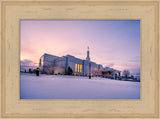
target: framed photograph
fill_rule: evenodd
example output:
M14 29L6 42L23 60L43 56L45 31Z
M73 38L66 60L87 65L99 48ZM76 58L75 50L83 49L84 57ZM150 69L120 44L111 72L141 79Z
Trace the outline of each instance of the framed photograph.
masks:
M17 0L19 1L1 0L1 7L1 71L1 118L98 118L143 118L159 119L159 4L159 0L155 1L133 1L129 0L123 1L111 1L107 0L101 1L60 1L50 0L32 1Z
M20 99L140 99L140 20L21 20L20 23L21 48L20 81ZM86 56L84 59L84 53Z

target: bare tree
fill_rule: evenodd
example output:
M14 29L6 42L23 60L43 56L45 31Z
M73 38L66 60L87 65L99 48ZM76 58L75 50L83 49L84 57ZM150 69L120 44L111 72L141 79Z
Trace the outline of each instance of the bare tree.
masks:
M45 72L44 73L50 74L54 73L51 71L54 71L54 68L55 62L46 62L46 63L43 68L45 69Z
M124 69L123 74L125 76L126 80L130 74L129 70L125 70Z

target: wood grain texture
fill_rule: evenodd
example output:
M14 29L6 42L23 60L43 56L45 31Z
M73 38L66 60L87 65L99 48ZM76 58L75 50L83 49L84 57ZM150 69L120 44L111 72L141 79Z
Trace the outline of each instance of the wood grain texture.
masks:
M49 0L47 1L43 0L39 1L35 0L34 1L30 0L29 1L19 0L13 1L15 0L1 0L1 29L2 33L1 42L1 100L1 117L4 118L62 118L133 118L159 118L159 65L159 4L159 0L152 1L132 1L128 0L124 1L110 1L106 0L100 1L59 1ZM24 19L31 20L42 20L46 19L51 20L57 19L84 20L129 20L136 19L141 20L141 100L19 100L20 90L20 73L19 75L20 67L20 20Z

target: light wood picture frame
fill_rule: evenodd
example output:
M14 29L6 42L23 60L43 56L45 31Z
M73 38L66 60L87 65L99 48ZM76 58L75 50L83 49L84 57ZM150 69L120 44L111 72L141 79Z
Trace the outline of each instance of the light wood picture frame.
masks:
M85 1L81 0L80 1L74 0L69 1L69 0L60 1L52 0L0 0L1 14L1 74L1 84L0 93L1 113L0 117L3 119L8 118L98 118L129 118L131 119L136 118L140 118L159 119L159 100L159 65L159 10L160 0L148 0L144 1L128 0L121 0L115 1L107 0L99 1L94 0L90 1L86 0ZM20 31L20 20L55 20L60 20L140 20L141 26L141 36L140 40L141 50L141 96L140 100L20 100Z

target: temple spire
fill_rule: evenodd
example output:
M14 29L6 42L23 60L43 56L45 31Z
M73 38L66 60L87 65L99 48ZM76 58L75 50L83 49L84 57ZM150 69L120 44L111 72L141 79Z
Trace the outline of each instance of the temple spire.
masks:
M89 51L89 47L87 47L88 51L87 49L87 55L86 60L90 61Z

